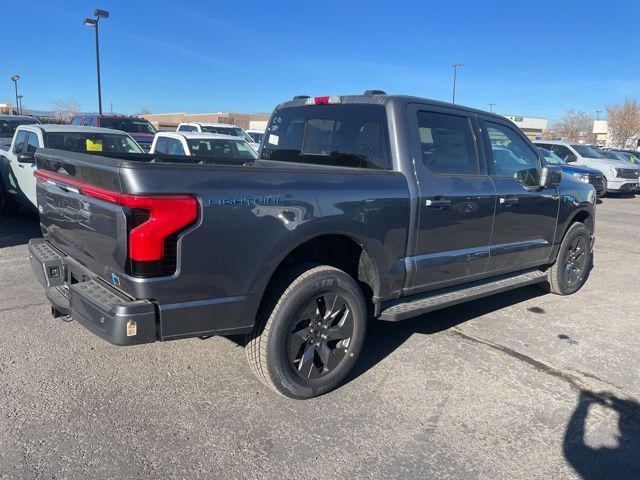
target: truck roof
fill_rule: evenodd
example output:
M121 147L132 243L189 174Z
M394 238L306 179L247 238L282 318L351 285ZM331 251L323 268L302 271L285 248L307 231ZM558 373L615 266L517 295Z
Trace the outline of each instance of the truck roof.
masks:
M230 135L221 134L204 132L159 132L155 135L161 136L172 137L183 137L186 139L213 139L230 140L239 141L243 140L242 138Z
M0 114L0 120L34 120L38 121L37 117L26 115L14 115Z
M489 112L457 104L413 96L405 95L397 95L381 94L373 93L375 94L351 95L337 95L340 99L340 104L376 104L380 105L395 104L402 108L411 103L420 103L449 108L491 116L504 121L505 117L492 112ZM313 97L302 96L302 97L281 103L275 108L277 109L300 106L305 106L308 99Z
M193 121L189 122L182 122L178 125L195 125L211 127L232 128L241 128L236 125L232 124L213 123L205 122L196 122Z
M93 133L104 133L102 134L116 133L128 135L126 132L107 128L87 126L75 125L47 124L34 124L30 125L25 125L18 128L24 127L39 128L43 133L58 132L70 132Z

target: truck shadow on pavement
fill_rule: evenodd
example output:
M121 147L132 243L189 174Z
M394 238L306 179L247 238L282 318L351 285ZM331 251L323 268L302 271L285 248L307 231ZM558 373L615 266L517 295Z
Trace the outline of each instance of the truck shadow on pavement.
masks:
M0 216L0 248L10 247L20 245L26 245L31 238L41 237L42 235L39 225L39 220L38 216L30 212L25 211L21 211L21 213L15 216L9 217Z
M634 400L620 398L610 392L602 392L598 393L581 390L578 404L569 421L565 434L563 445L563 449L565 457L574 470L585 480L602 480L606 479L627 480L636 480L640 478L640 404ZM618 422L617 445L613 446L609 445L595 447L588 444L588 437L592 436L593 428L589 428L588 421L590 409L595 406L610 410L617 415Z
M368 322L365 341L361 352L354 368L343 383L345 385L368 371L392 353L414 334L423 335L432 335L449 329L477 317L538 297L546 295L543 291L536 287L531 286L518 289L440 310L399 322L389 322L374 320Z

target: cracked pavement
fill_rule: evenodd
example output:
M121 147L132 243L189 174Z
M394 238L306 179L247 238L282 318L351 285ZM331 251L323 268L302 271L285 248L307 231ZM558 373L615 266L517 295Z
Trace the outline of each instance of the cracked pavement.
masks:
M397 324L371 322L363 353L347 382L335 392L303 403L275 396L252 376L236 338L192 339L130 347L112 347L73 322L52 319L44 294L31 273L26 254L26 240L39 234L36 219L25 215L0 221L0 478L13 478L325 478L640 479L640 360L638 354L640 297L640 198L606 198L598 207L595 265L586 287L571 297L548 296L533 286L439 311Z

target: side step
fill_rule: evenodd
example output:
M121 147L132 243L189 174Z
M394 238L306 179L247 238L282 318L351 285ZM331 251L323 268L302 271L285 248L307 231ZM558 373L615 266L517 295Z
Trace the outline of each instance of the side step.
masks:
M399 299L383 304L383 308L379 319L386 321L399 321L439 309L492 295L513 289L541 282L547 279L546 273L536 269L528 271L505 275L429 292Z

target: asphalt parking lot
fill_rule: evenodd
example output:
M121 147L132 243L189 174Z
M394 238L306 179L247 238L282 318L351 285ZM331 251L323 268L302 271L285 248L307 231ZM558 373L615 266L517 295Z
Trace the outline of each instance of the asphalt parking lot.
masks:
M110 346L75 323L52 318L43 292L31 274L25 242L39 234L36 217L0 218L0 478L410 478L563 479L640 478L640 325L640 198L606 198L598 207L595 266L585 287L572 297L551 296L532 286L420 317L400 324L371 322L363 355L347 383L329 395L303 402L278 397L261 385L251 373L237 339L214 337L128 347Z

